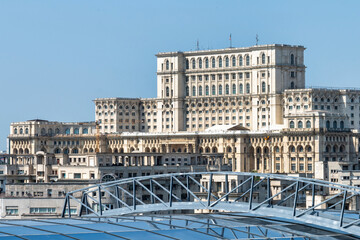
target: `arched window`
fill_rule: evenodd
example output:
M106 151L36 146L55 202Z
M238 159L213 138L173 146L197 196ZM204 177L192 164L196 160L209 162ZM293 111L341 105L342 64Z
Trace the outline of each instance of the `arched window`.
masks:
M266 60L265 55L263 52L262 57L262 64L265 64L266 62L265 58Z
M19 134L23 134L23 129L21 127L19 132L21 133Z
M215 58L212 58L212 68L215 68L216 67L216 63Z
M326 121L326 128L329 129L330 127L330 121L328 121L330 120Z
M54 133L53 132L52 128L50 128L48 129L48 133L50 136Z
M166 64L166 70L169 70L169 61L167 59Z
M295 126L294 121L290 121L290 128L295 128Z
M209 94L209 87L207 84L205 87L205 95L208 96Z
M14 128L14 134L17 134L17 128Z
M291 82L291 84L290 88L293 89L295 88L295 86L294 82Z
M333 121L333 128L336 129L337 127L337 121Z
M250 64L250 58L248 54L246 57L246 65L249 66Z
M303 152L304 150L302 146L299 146L298 148L298 152Z
M309 120L307 121L306 122L306 128L311 128L311 121Z
M195 96L196 94L196 87L194 85L192 88L192 96Z
M166 87L166 97L169 97L170 93L169 92L169 87Z
M291 65L295 65L295 61L294 54L291 54L290 59L290 63Z
M262 82L262 91L263 93L266 92L266 83L264 82Z
M202 67L202 59L200 57L199 62L199 69L203 68Z
M227 57L225 57L225 66L228 67L229 67L229 58Z
M87 128L83 128L82 133L84 134L88 134L88 129Z
M202 86L199 86L199 91L198 89L199 92L199 96L202 96Z
M65 134L68 135L70 134L70 129L68 128L65 130Z
M205 68L209 68L209 62L208 58L205 58Z
M216 89L215 85L212 85L212 95L216 95Z
M57 154L61 153L61 150L58 148L57 147L54 151L55 154Z
M196 67L196 63L194 58L192 61L192 69L195 69Z
M300 121L298 123L298 128L303 128L303 123L304 122Z
M246 93L249 94L250 94L250 85L248 82L246 85Z
M186 69L189 69L189 61L190 60L186 59Z
M221 95L222 95L222 85L220 84L218 88L218 94Z
M243 94L243 84L240 84L239 87L239 94Z
M190 87L186 86L186 96L189 96L189 88Z
M67 148L66 147L63 151L64 154L69 154L69 149Z
M219 68L223 67L222 66L222 58L220 57L219 56L218 63Z
M239 58L239 66L243 66L243 57L241 55Z
M225 90L225 94L228 95L230 91L229 89L229 85L227 84L226 83Z
M280 152L280 148L278 146L276 147L275 148L275 152L278 152L276 153Z
M79 129L77 128L74 129L74 134L79 134Z
M59 128L56 128L55 133L56 134L60 134L60 132Z
M295 147L293 146L290 147L290 152L295 152Z
M29 134L29 129L27 128L25 128L25 134Z
M343 129L344 129L344 121L340 121L340 128Z
M235 67L236 65L236 58L234 57L232 57L232 66Z
M72 153L76 154L80 152L77 150L79 149L75 148L73 150L72 148Z
M46 132L45 128L42 128L41 131L41 135L45 135L46 133Z
M235 94L236 94L236 84L233 84L232 87L232 93Z

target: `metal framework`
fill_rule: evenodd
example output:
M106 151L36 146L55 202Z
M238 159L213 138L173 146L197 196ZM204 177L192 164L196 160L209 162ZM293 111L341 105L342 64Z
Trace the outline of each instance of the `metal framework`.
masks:
M358 211L351 214L346 214L346 207L351 203L356 206L359 202L360 188L313 179L294 177L283 175L240 172L195 172L191 173L179 173L137 177L102 183L67 193L61 217L71 217L71 206L75 204L78 206L78 216L101 217L117 216L150 212L178 210L206 210L236 212L240 212L258 216L267 216L305 223L345 231L352 234L359 235L360 231L360 215ZM207 184L200 184L200 177L207 180ZM219 190L219 178L224 186Z

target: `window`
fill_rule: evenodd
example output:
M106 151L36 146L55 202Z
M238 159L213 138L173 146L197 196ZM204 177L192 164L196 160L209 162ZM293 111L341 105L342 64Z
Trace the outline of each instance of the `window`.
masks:
M219 68L223 67L222 66L222 58L220 57L219 56L218 63Z
M212 85L212 95L216 95L216 89L215 85Z
M169 61L167 59L166 64L166 70L169 70Z
M169 97L169 87L166 87L166 97Z
M262 91L263 93L266 92L266 83L264 82L262 82Z
M265 54L262 54L262 64L265 64L266 61Z
M30 208L30 214L35 214L39 213L40 214L47 214L56 213L56 208L46 208L40 207L42 208Z
M310 163L308 163L307 168L308 171L312 171L312 164Z
M291 54L290 59L290 63L291 65L295 65L295 61L294 54Z
M196 67L196 62L194 58L192 61L192 69L195 69Z
M202 86L199 86L199 96L202 96Z
M326 128L329 129L330 127L330 121L326 121Z
M239 58L239 66L243 66L243 57L241 55Z
M225 57L225 66L228 67L229 67L229 58L227 57Z
M189 88L190 87L186 86L186 96L189 96Z
M189 69L189 61L190 60L186 59L186 69Z
M219 85L218 90L218 94L221 95L222 95L222 85Z
M295 86L294 82L291 82L291 84L290 88L293 89L295 88Z
M309 120L307 121L306 122L306 128L311 128L311 121Z
M246 65L249 66L250 64L250 58L248 54L246 57Z
M296 164L292 163L291 166L291 171L296 171Z
M334 121L333 124L333 128L336 129L337 127L337 121Z
M298 128L303 128L303 123L304 122L300 121L298 123Z
M225 89L225 94L228 95L230 91L229 89L229 85L227 83Z
M68 135L70 134L70 129L68 128L65 130L65 134Z
M236 84L233 84L232 87L232 93L235 94L236 94Z
M215 68L216 66L215 62L215 58L212 58L212 68Z
M194 85L192 88L192 96L195 96L196 94L196 87Z
M340 128L343 129L344 129L344 121L340 121Z
M249 94L250 94L250 85L248 82L246 85L246 93Z
M18 207L7 206L6 209L6 215L18 215Z
M234 57L232 57L232 66L235 67L236 65L236 58Z
M207 84L205 87L205 95L208 96L209 94L209 87Z
M77 128L74 129L74 134L79 134L79 129Z
M205 68L209 68L209 62L208 58L205 58Z
M243 84L240 84L239 87L239 94L243 94Z
M74 179L81 179L81 173L74 173Z
M203 68L202 67L202 59L199 59L199 69Z
M295 126L294 121L290 121L290 128L294 128Z

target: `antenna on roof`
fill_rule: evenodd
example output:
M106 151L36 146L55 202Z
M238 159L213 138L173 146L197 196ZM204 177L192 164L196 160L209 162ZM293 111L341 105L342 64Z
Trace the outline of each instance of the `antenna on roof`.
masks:
M256 46L257 46L259 41L258 34L256 34Z
M232 43L231 32L229 38L230 44L230 48L232 48Z
M199 40L197 40L196 49L198 52L199 48Z

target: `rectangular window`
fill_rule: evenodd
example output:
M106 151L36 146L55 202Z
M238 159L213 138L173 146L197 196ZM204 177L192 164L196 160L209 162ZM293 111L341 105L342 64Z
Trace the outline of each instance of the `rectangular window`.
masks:
M9 206L9 208L7 205L6 210L6 215L18 215L18 207L16 206L17 207L13 206Z
M30 208L30 214L51 214L56 213L56 208L46 208L40 207L42 208Z
M81 173L74 173L74 179L81 179Z
M276 163L276 170L279 171L280 171L280 163Z
M308 163L307 169L308 171L312 171L312 164L310 163Z
M292 163L291 166L291 171L296 171L296 164Z

